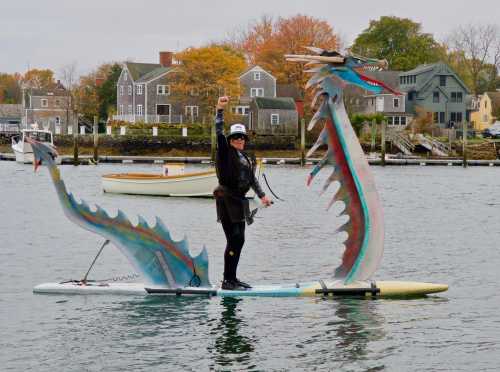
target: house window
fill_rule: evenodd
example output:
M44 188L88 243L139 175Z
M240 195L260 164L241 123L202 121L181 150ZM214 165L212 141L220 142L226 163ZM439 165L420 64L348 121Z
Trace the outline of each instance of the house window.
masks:
M60 107L60 100L58 99L55 100L55 105L56 107Z
M463 96L462 92L456 92L456 102L461 103L463 100Z
M400 121L399 119L401 118L399 116L395 116L394 119L394 125L399 125Z
M157 85L157 95L170 95L170 86L168 85Z
M416 92L412 91L408 93L408 99L409 101L413 101L415 98L415 93Z
M249 113L249 106L234 106L232 109L233 114L238 115L248 115Z
M124 115L124 107L122 103L120 106L119 114L121 115Z
M263 97L264 95L264 88L251 88L251 97Z
M128 94L129 96L132 95L132 86L129 85L128 88Z
M156 110L156 114L159 115L166 115L166 116L170 115L170 105L166 104L157 104Z
M144 85L140 84L136 86L136 91L137 95L142 95L143 93L143 86Z
M46 99L41 99L41 107L45 107L44 108L48 107L48 100Z
M279 114L271 114L271 124L274 125L278 125L279 123Z
M402 116L400 119L400 125L406 125L406 116Z
M445 123L445 112L440 112L439 115L439 123Z
M435 103L439 103L439 92L433 92L433 102Z
M261 80L261 72L254 72L253 75L254 76L254 80Z
M439 118L439 114L438 112L434 112L433 115L433 123L438 123Z
M131 115L132 115L133 111L132 113L132 105L128 105L128 114Z
M185 115L188 116L193 117L197 117L198 115L199 110L198 106L185 106Z
M458 123L462 122L462 118L463 118L462 112L451 112L450 117L450 121L457 123Z
M402 75L400 78L400 84L404 84L404 78Z
M376 99L376 112L383 112L384 110L384 97L382 96L377 96Z
M394 123L393 119L395 119L391 116L387 118L388 124L389 125L393 125Z
M441 75L439 76L440 80L440 86L446 86L446 75Z
M123 86L120 86L119 93L120 96L123 96L124 92L124 90Z
M55 123L56 125L60 125L61 123L60 117L58 116L56 116L55 119Z
M399 98L394 98L393 101L393 106L394 108L398 108L399 106Z
M137 107L136 114L139 115L143 115L143 106L142 104L138 104Z

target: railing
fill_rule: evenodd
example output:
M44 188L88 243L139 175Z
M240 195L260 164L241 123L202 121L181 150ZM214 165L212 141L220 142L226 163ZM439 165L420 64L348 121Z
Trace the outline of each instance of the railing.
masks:
M402 132L390 129L387 132L387 136L390 141L397 147L406 155L411 155L415 149L415 145L405 136Z
M172 114L170 115L113 115L113 120L117 120L130 122L134 123L136 122L159 123L177 124L188 123L197 123L199 120L199 116L195 115L176 115Z
M424 134L418 133L420 134L416 134L416 138L422 146L423 146L429 150L434 154L440 156L448 156L451 151L450 147L443 143L433 138L422 135Z

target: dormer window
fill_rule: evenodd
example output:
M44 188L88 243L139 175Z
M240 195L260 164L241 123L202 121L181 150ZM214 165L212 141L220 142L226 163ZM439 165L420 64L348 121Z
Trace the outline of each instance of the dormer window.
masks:
M441 75L439 76L440 80L440 86L446 86L446 75Z
M255 80L261 80L261 72L258 71L253 73L254 79Z

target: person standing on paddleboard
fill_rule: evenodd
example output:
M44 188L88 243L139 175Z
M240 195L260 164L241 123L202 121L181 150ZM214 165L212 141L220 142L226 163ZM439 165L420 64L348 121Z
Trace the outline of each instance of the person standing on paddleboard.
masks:
M265 194L255 176L255 164L244 151L245 144L249 140L244 124L233 124L227 137L224 134L224 109L229 101L229 97L223 96L218 99L215 122L217 139L216 168L219 185L214 191L216 201L218 221L222 224L227 242L224 257L224 274L221 289L234 290L251 288L250 285L237 279L236 273L238 264L245 239L245 223L252 224L252 219L249 208L249 203L245 196L251 187L260 199L264 207L271 206L271 201Z

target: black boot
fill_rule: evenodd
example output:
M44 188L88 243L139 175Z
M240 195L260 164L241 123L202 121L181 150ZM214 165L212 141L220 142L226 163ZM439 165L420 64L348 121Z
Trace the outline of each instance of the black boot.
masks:
M244 288L249 289L253 287L249 284L242 281L238 279L235 280L238 285Z
M244 290L247 288L242 286L235 280L226 279L222 281L221 289L228 290Z

